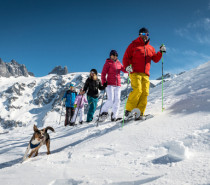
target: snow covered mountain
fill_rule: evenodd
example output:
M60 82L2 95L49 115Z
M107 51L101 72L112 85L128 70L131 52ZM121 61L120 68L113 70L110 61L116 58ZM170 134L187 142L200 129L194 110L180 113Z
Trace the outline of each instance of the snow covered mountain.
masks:
M154 118L144 121L131 122L123 127L115 123L108 121L96 127L94 123L80 125L73 128L63 126L64 116L61 117L61 124L59 125L60 114L62 110L61 102L61 98L65 90L65 85L70 82L74 82L78 89L82 87L89 73L74 73L61 76L55 75L50 75L39 78L32 77L6 78L0 77L0 120L1 124L0 135L0 184L47 184L51 185L70 184L112 185L143 184L168 184L172 185L183 184L210 184L210 113L210 61L192 70L177 76L169 81L164 82L164 112L161 108L162 104L161 92L163 88L159 85L150 89L146 114L153 114ZM41 128L51 125L57 133L50 133L51 141L51 155L46 155L46 147L42 147L38 156L29 160L24 163L20 163L33 132L32 128L34 123ZM121 114L122 116L125 103L126 89L126 75L122 80L122 93ZM99 113L97 109L95 116Z
M83 87L85 82L88 77L89 73L71 73L66 75L61 75L51 74L41 78L33 77L5 78L0 78L1 87L0 94L0 107L1 111L0 118L0 126L4 129L13 129L13 127L18 127L26 126L30 123L38 124L38 126L43 126L48 116L46 115L50 114L54 115L60 114L62 108L61 104L62 104L61 100L66 90L66 87L70 82L74 84L78 92ZM122 77L122 93L121 99L124 100L126 96L127 92L127 74ZM101 105L103 90L99 99L98 105ZM128 91L129 92L133 89L129 86ZM100 77L100 73L98 76Z
M73 82L78 89L82 88L87 77L90 73L82 73L84 74L76 73L72 73L67 75L50 75L43 77L39 78L33 77L29 77L9 78L0 78L1 87L0 96L0 110L1 108L0 121L2 128L9 128L19 126L25 126L32 123L38 123L38 127L44 125L45 117L46 119L47 114L54 113L60 114L61 108L61 100L66 90L66 84Z
M9 63L4 62L0 57L0 77L8 77L12 76L16 77L23 76L27 77L29 76L33 76L35 75L31 72L28 72L28 71L25 65L17 63L15 60L11 60L11 62Z
M167 74L163 75L163 82L166 82L171 80L179 76L180 75L184 74L186 72L182 72L178 74L165 73ZM158 85L162 84L162 76L160 77L155 80L150 80L150 88L156 87Z

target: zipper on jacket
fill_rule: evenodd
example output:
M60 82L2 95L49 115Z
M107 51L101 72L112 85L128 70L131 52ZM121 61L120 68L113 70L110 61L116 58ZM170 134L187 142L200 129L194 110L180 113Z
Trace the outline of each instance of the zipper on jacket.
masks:
M146 48L144 44L145 56L145 65L144 72L145 74L146 66Z
M81 107L81 104L83 96L82 96L80 100L80 102L78 107L78 112L79 110L80 106L79 108L80 105Z
M116 86L118 86L117 83L118 85L117 73L117 63L116 65L117 60L115 63L116 71Z
M72 102L72 95L70 91L70 108L72 103L71 100Z

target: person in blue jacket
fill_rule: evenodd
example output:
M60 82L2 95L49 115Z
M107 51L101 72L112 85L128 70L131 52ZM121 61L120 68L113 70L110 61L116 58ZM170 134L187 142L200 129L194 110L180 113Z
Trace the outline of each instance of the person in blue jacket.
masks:
M71 123L71 118L73 117L75 109L74 106L75 99L77 95L77 91L76 93L75 88L73 84L70 84L69 88L65 93L63 97L64 98L62 98L65 103L66 109L65 125L65 126L69 125L71 126L75 126L73 125L75 124Z

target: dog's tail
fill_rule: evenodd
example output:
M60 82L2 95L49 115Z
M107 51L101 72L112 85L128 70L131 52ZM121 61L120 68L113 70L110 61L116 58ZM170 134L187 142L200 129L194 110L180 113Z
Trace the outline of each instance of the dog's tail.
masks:
M49 126L45 128L45 132L47 132L48 129L52 131L52 132L56 132L55 131L52 127Z

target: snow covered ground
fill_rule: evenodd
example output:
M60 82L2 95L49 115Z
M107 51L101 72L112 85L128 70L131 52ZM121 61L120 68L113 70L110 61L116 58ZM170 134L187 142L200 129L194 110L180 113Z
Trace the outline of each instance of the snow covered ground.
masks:
M145 121L130 122L122 128L120 125L109 121L96 128L94 123L86 124L72 128L63 126L64 116L59 126L59 111L50 111L41 119L37 119L41 114L35 114L36 106L33 104L26 104L25 113L21 110L22 115L17 115L18 109L15 115L11 115L15 120L17 117L23 122L27 122L24 126L11 129L0 128L0 184L21 184L26 185L39 184L60 185L64 184L73 185L81 184L90 185L119 185L162 184L179 185L184 184L188 185L197 184L202 185L210 184L210 76L210 61L165 83L164 84L164 106L165 110L162 113L161 85L151 89L146 110L146 114L154 114L155 117ZM55 128L56 133L50 133L51 139L51 155L46 155L46 146L42 147L38 156L23 163L21 161L29 141L32 135L34 123L41 127L51 126ZM52 77L50 76L39 78L19 78L9 79L6 83L4 78L0 78L0 86L1 92L5 91L8 87L17 82L24 82L27 84L35 80L39 81L43 80L47 82ZM9 111L4 110L5 100L0 103L1 112L0 116L6 118ZM124 100L121 105L121 114L122 116L124 105ZM27 91L29 97L31 96L29 87ZM32 106L35 110L31 111ZM30 110L27 114L27 109Z

